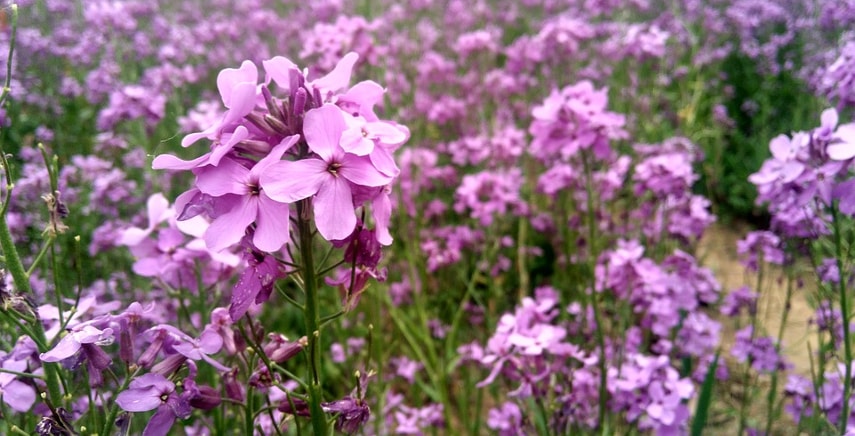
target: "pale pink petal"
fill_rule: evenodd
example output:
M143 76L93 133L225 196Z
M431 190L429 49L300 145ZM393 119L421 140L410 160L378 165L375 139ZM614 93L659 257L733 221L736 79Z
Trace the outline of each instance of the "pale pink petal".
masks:
M855 157L855 143L848 143L845 142L841 143L837 143L829 145L826 150L829 157L833 160L847 160Z
M839 120L837 111L833 108L828 108L822 112L821 117L821 127L827 127L833 129L837 124Z
M152 169L159 170L163 169L170 170L191 170L206 165L211 153L207 153L197 158L189 161L183 160L173 155L165 154L158 155L153 161L152 165Z
M198 238L202 237L210 224L206 219L198 215L185 220L175 222L175 227L184 234Z
M299 71L298 67L293 62L286 58L281 56L277 56L273 58L262 62L264 70L266 71L266 78L265 83L269 83L271 79L275 81L281 91L287 94L290 88L290 71L295 70Z
M304 132L305 138L311 150L319 155L326 161L330 161L338 148L342 134L347 128L342 112L337 106L330 104L326 104L320 108L313 109L307 112L304 119Z
M115 401L123 410L131 412L143 412L153 410L159 407L162 403L160 396L161 391L157 386L153 386L146 389L135 389L124 391L118 394Z
M369 138L373 138L378 140L382 143L390 145L396 145L405 142L408 138L408 132L402 131L398 125L380 121L366 124L364 128Z
M224 104L227 108L231 108L233 92L236 86L241 83L250 82L254 87L257 82L258 75L256 66L250 60L245 60L239 69L228 68L223 70L218 74L217 81L217 85Z
M296 144L300 137L299 135L293 135L285 138L278 144L262 159L251 169L251 174L254 180L259 180L261 174L265 172L269 167L275 163L280 161L283 155L295 144Z
M347 180L341 177L334 177L322 185L315 198L314 204L315 222L319 232L327 241L343 240L352 234L356 224L356 217L353 206L351 190Z
M81 347L81 343L75 338L73 334L69 333L59 341L59 343L52 349L47 352L43 353L39 356L41 361L46 362L58 362L74 355Z
M217 197L227 194L239 194L243 195L249 193L248 183L250 170L231 158L224 158L217 167L209 166L202 169L197 175L196 185L202 193Z
M14 380L0 390L0 393L2 393L3 401L7 404L14 410L21 413L29 411L36 399L36 392L32 387L18 380Z
M151 230L133 227L123 230L117 242L118 245L127 246L132 247L137 245L143 241L151 232Z
M320 159L304 159L297 161L280 161L273 164L261 175L259 183L263 190L269 198L282 203L292 203L315 194L323 183L333 177L327 170L328 164Z
M369 154L373 151L375 144L371 139L366 138L363 127L351 127L343 132L340 141L341 148L348 153L354 154L360 156L364 156Z
M352 182L358 185L370 187L375 187L387 185L391 182L393 178L383 174L373 165L369 159L351 154L345 154L341 161L341 168L339 168L338 173Z
M132 269L135 274L145 277L158 277L163 269L163 263L164 263L160 257L153 257L149 258L138 259L132 266Z
M791 148L791 142L790 138L786 135L781 134L772 139L769 147L772 154L776 159L783 161L788 160Z
M337 64L333 70L325 76L312 82L312 86L322 92L335 92L348 86L352 72L353 67L359 58L358 54L354 52L350 52L343 57Z
M372 165L381 173L392 178L397 177L400 172L400 170L397 165L391 152L383 146L375 146L374 151L369 155Z
M271 199L263 192L258 197L259 205L256 230L253 240L253 244L262 251L269 252L274 252L279 250L289 239L289 208L288 204L277 202Z
M162 193L156 193L149 197L147 203L148 219L149 229L153 228L173 215L174 215L174 211L169 208L169 202Z
M210 226L205 234L205 240L209 248L213 251L220 251L232 245L237 243L243 238L247 226L251 224L255 219L257 215L257 201L251 201L251 196L241 196L233 207L231 211L218 217Z
M389 225L391 217L392 207L387 189L383 189L372 201L372 213L375 223L376 238L379 243L387 246L392 244L393 239L389 231Z
M181 146L186 148L199 140L203 138L209 138L213 136L219 128L220 126L218 123L201 132L198 132L189 134L182 139Z
M249 130L243 125L237 127L233 133L229 134L224 134L222 138L228 138L225 143L215 147L211 153L209 164L217 166L222 158L232 150L239 142L249 138Z
M350 113L355 116L358 115L365 117L371 121L375 121L377 118L373 111L373 107L382 101L385 89L374 81L362 81L353 86L346 92L338 98L337 104L343 107L346 107L346 111L350 111L352 106L355 106L355 113Z
M254 109L257 99L257 87L255 83L245 82L239 84L232 89L231 100L231 107L224 115L221 127L226 127L238 122L241 120Z

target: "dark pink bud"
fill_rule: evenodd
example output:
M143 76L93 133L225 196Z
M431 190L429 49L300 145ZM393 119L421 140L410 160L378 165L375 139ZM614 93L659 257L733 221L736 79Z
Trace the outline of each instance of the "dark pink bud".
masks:
M174 354L168 356L163 360L151 368L151 372L168 377L179 369L187 359L186 357L180 354Z
M204 385L197 387L197 391L193 397L189 400L189 404L194 408L207 411L215 408L220 405L221 401L219 392L215 389L209 386Z
M235 401L242 402L245 400L245 394L243 386L238 382L237 377L238 368L235 368L224 374L224 382L226 394L227 397Z

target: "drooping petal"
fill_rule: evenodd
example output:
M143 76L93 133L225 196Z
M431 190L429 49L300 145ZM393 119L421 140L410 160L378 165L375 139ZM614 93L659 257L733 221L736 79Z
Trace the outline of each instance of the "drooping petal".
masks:
M277 202L271 199L263 192L258 197L259 204L256 230L253 239L253 244L262 251L271 252L278 251L289 239L289 208L288 204Z
M326 104L320 108L313 109L307 112L304 119L304 134L308 145L311 150L321 156L323 160L330 161L336 151L340 148L339 144L342 134L347 128L341 109L334 105L330 104Z
M142 434L142 436L167 436L176 419L177 418L174 413L168 406L164 405L159 407L157 412L151 417Z
M144 412L156 409L161 406L162 402L160 396L163 391L156 386L150 386L144 389L130 389L119 393L115 400L119 407L126 411L133 412Z
M197 132L189 134L183 138L181 142L181 146L185 148L193 144L199 140L203 138L209 138L216 133L220 126L220 124L215 124L201 132Z
M346 239L352 233L356 225L356 216L354 210L351 190L347 180L342 177L334 177L322 185L315 198L314 207L316 227L322 236L329 241Z
M341 166L338 170L338 173L355 184L363 186L372 187L384 186L390 183L393 178L382 173L373 165L369 159L351 154L345 154L341 161Z
M206 165L212 153L207 153L197 158L189 161L183 160L175 156L167 154L158 155L152 162L152 169L159 170L191 170Z
M270 151L270 153L253 166L250 172L254 180L258 181L262 173L275 163L280 161L285 152L286 152L299 140L300 136L298 135L293 135L285 138Z
M257 201L251 201L251 196L241 196L230 211L218 217L210 226L205 234L205 240L209 248L213 251L220 251L236 243L245 235L246 227L254 221L257 215Z
M268 197L276 201L284 203L292 203L315 194L325 181L333 177L327 170L328 165L325 161L318 159L304 159L297 161L280 161L273 164L262 173L259 182L260 187Z
M374 167L380 172L389 177L397 177L400 172L400 170L395 162L391 152L383 146L375 146L373 151L369 156Z
M226 142L214 148L214 149L211 153L209 164L215 166L219 165L220 160L227 154L241 141L249 137L249 130L243 125L237 127L233 133L229 134L228 138Z
M231 158L226 158L217 166L208 166L199 171L197 175L196 185L202 193L217 197L227 194L232 194L245 195L249 193L249 186L248 186L250 170Z
M77 339L74 334L69 333L59 341L59 343L52 349L40 355L40 360L44 362L58 362L72 356L81 348L81 344Z
M387 189L383 189L372 201L372 213L375 223L376 238L379 243L387 246L392 244L393 239L389 231L389 226L392 210L392 206Z

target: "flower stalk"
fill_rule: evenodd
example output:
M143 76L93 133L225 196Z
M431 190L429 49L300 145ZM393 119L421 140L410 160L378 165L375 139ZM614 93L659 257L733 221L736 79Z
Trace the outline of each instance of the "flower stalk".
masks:
M316 436L327 435L327 424L321 404L323 400L323 393L321 381L320 330L321 320L319 306L319 296L313 256L313 231L311 222L312 208L311 199L305 199L297 202L297 217L300 242L299 246L302 265L303 277L303 289L305 294L304 317L306 330L305 334L308 340L309 383L309 404L313 431Z

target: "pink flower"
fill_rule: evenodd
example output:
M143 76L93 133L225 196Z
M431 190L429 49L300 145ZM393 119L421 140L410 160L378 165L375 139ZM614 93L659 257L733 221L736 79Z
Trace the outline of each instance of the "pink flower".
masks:
M354 206L352 186L377 187L384 186L391 182L392 178L376 168L368 158L345 152L340 145L342 134L347 128L343 112L336 105L327 104L307 112L304 119L304 136L309 147L320 159L312 158L295 161L279 161L271 165L261 176L261 184L269 197L276 201L291 203L314 196L315 221L319 232L326 240L341 240L352 234L357 222Z
M289 217L288 205L269 196L260 181L263 172L278 163L285 152L298 140L299 136L294 135L285 139L272 150L270 154L249 169L237 160L230 157L223 158L217 166L205 166L197 171L197 187L204 194L215 197L225 203L228 211L216 217L205 234L205 240L209 248L214 251L219 251L240 241L249 225L255 222L256 226L252 242L260 250L270 252L277 251L288 241Z

